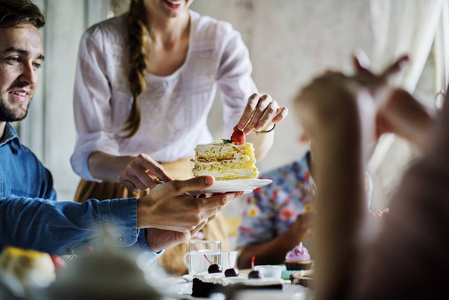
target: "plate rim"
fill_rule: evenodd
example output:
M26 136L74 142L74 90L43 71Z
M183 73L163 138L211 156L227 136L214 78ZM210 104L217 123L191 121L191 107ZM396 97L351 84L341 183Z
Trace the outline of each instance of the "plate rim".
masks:
M260 179L256 178L257 179L243 179L221 180L216 180L214 184L211 186L205 189L196 191L192 191L192 193L196 194L209 193L220 193L233 192L237 192L237 190L223 191L221 189L223 189L226 187L220 185L225 185L225 183L234 182L238 181L241 182L245 182L260 183L258 185L254 187L255 186L248 185L249 189L238 190L240 191L247 192L247 193L251 192L256 189L267 185L272 183L273 181L272 179L268 179L264 178ZM217 183L219 183L218 189L219 187L220 191L216 191L217 187ZM260 185L262 182L264 184Z

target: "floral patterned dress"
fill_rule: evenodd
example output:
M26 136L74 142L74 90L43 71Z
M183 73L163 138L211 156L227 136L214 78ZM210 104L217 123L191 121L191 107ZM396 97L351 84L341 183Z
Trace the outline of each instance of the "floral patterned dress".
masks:
M259 178L272 179L273 183L255 190L251 193L244 196L246 205L239 229L239 235L237 243L237 249L249 244L256 244L265 243L280 235L294 223L298 215L312 210L311 202L313 194L313 181L311 177L307 158L310 153L306 153L300 160L279 168L274 169L262 174Z

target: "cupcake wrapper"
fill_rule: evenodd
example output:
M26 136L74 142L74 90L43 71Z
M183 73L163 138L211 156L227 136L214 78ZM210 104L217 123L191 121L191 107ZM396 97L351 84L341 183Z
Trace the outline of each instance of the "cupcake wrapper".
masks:
M312 261L304 262L295 262L285 261L284 263L288 271L289 270L299 270L297 271L304 270L308 270L310 269L312 265Z

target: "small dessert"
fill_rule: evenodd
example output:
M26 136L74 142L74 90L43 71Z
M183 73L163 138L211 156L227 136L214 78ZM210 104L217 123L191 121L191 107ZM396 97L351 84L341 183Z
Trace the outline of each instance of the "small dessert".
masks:
M244 133L235 128L230 141L225 139L218 143L217 142L209 144L198 145L195 149L194 167L192 171L195 176L212 175L217 180L248 179L254 179L258 177L259 171L255 165L256 161L254 154L253 144L245 142Z
M9 247L4 248L0 256L0 268L12 274L23 286L41 288L46 287L54 281L56 276L55 271L55 267L51 257L48 253L32 250L28 250L9 246Z
M270 289L281 290L283 285L283 281L279 279L269 278L250 279L245 275L240 274L239 276L231 277L227 277L222 273L209 274L205 272L203 273L194 275L192 287L192 297L208 297L214 292L228 294L237 290L258 289Z
M262 278L262 276L260 272L261 271L256 270L252 270L248 275L248 278L251 279L258 279Z
M208 269L208 272L209 274L214 273L222 273L223 269L222 269L221 265L217 264L211 264Z
M235 277L239 276L239 270L236 268L230 268L225 270L225 277Z
M248 278L251 279L257 279L262 278L262 276L260 272L260 271L254 269L255 258L256 257L252 256L251 267L252 267L252 271L248 274Z
M300 271L301 270L307 270L311 268L312 264L312 263L308 250L303 245L301 241L300 244L287 253L285 258L285 262L284 262L286 267L288 271L296 270Z
M225 274L220 273L210 274L198 274L193 276L192 297L208 297L215 292L227 294L231 294L239 290L270 289L280 290L283 286L283 281L279 279L269 278L262 278L259 271L255 270L251 271L248 276L244 275L239 275L237 270L237 276L227 276L226 273L232 273L234 268L226 270ZM254 257L252 257L252 268L254 269Z

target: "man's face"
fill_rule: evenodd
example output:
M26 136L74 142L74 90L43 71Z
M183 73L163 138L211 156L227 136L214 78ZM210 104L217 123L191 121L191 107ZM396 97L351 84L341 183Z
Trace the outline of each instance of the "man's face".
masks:
M27 24L22 24L13 27L5 28L0 28L0 122L7 122L20 121L26 116L31 99L38 85L38 70L44 59L42 40L38 29L31 25Z

